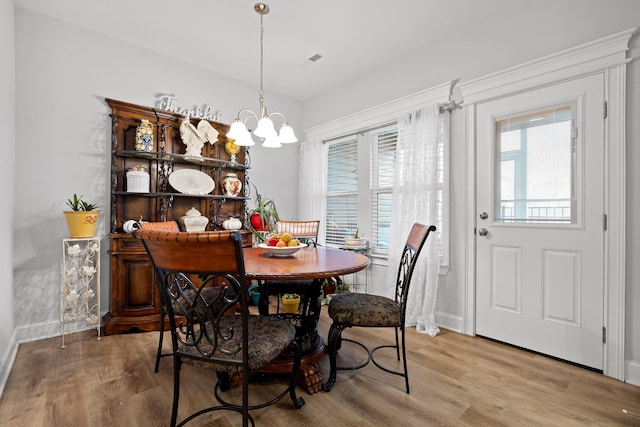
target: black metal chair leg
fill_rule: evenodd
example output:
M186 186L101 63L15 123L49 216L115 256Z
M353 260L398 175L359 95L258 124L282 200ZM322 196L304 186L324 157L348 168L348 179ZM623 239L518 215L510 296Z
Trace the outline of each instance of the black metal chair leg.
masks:
M162 354L163 341L165 326L164 328L165 313L163 308L161 308L160 317L160 321L159 340L155 365L154 371L156 374L159 370L159 365Z
M292 343L291 347L292 347L294 351L294 365L292 371L290 383L289 388L290 397L296 409L300 409L305 403L304 399L301 397L297 397L296 392L296 385L297 375L299 371L301 363L302 353L300 345L297 340Z
M330 365L330 373L327 382L323 384L322 389L323 391L328 392L332 389L336 381L337 369L337 352L340 346L341 340L341 335L345 327L339 324L333 323L330 328L328 335L328 349Z
M397 360L400 361L400 349L398 335L398 327L395 327L395 336L396 348ZM404 328L402 332L402 333L404 337Z
M172 412L170 424L170 427L176 427L179 399L180 389L180 367L181 363L179 357L174 357L174 384L173 399Z
M407 364L406 349L405 332L404 327L401 332L402 334L402 356L404 367L404 374L406 389L406 393L408 394L410 393L409 384L408 371Z

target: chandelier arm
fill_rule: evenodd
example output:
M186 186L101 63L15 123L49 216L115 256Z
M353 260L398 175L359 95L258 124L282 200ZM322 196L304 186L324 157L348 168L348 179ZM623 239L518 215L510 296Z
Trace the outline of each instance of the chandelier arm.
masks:
M248 118L252 116L258 120L259 118L252 110L248 109L242 109L239 111L238 112L235 120L242 121L244 124ZM244 113L249 113L249 115L245 117L245 118L241 120L241 114Z
M268 114L268 117L270 117L274 115L278 115L282 117L284 121L284 125L288 125L288 122L286 117L283 113L277 112L273 112Z

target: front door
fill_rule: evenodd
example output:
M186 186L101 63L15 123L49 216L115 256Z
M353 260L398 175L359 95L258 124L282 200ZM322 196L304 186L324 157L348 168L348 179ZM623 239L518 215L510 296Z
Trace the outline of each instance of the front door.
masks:
M488 337L597 369L603 369L604 221L604 75L596 74L590 76L478 104L476 120L477 131L476 276L476 334Z

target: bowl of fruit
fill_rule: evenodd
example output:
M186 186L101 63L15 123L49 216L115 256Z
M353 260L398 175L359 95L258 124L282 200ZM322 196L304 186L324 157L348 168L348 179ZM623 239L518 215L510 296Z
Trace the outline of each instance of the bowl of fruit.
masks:
M297 252L298 250L307 246L306 244L302 243L295 239L288 233L284 233L280 234L270 234L265 243L260 243L258 246L267 250L271 256L282 257L290 256Z

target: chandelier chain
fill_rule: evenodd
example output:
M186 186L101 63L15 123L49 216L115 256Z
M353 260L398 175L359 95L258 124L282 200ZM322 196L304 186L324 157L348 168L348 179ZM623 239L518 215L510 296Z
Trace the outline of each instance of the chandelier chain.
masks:
M263 35L264 31L263 26L263 16L261 13L260 18L260 81L259 96L262 97L264 96L263 83Z

